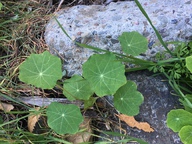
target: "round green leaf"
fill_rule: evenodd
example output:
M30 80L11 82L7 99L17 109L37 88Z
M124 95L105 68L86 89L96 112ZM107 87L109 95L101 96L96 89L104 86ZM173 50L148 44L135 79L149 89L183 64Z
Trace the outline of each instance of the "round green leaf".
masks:
M88 81L84 79L81 76L75 75L74 76L67 80L65 80L63 87L64 88L63 93L69 100L73 100L77 99L84 100L88 100L93 93L94 93Z
M192 56L188 56L187 58L186 56L186 66L191 73L192 73Z
M127 83L123 86L115 93L114 98L114 105L117 110L124 114L131 116L137 115L139 112L139 107L142 103L144 99L141 93L137 91L137 87L135 83L132 81L127 81Z
M49 127L53 129L53 130L59 134L73 134L77 132L79 128L80 123L83 121L83 117L81 114L79 107L75 105L71 104L64 105L60 103L54 102L52 102L48 107L46 112L48 119L48 123Z
M91 56L83 65L83 74L84 78L88 80L91 86L96 94L101 97L107 95L113 95L120 87L126 83L125 71L125 67L121 62L117 61L115 55L111 53L108 53L104 54L96 54Z
M185 144L192 144L192 126L184 126L184 128L183 126L179 132L179 134L181 141Z
M120 37L119 35L118 41L119 39L123 52L125 52L127 54L135 56L139 56L138 55L145 52L148 48L148 42L146 38L139 33L135 31L131 32L124 32Z
M172 110L168 113L167 118L167 126L173 130L175 132L179 132L182 127L188 125L192 125L192 115L191 113L186 111L182 109L178 109L176 110Z
M32 54L21 64L19 68L20 70L19 75L19 79L24 82L28 84L31 84L44 89L49 89L53 88L56 84L56 82L57 80L62 78L61 64L61 60L57 57L52 55L47 51L46 51L41 54Z

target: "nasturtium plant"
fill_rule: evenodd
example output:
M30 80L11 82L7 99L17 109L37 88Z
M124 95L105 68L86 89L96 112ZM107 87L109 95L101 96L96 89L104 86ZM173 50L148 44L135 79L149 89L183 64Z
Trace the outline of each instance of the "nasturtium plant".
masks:
M107 95L112 95L122 86L126 83L125 71L125 67L122 63L117 60L115 55L111 53L106 53L104 54L95 54L90 57L83 65L83 77L88 80L91 86L96 94L101 97Z
M120 88L119 89L115 94L114 97L114 105L117 110L124 114L131 116L137 115L139 112L139 107L142 103L144 99L142 95L138 90L137 92L137 87L135 83L136 82L130 81L128 80L126 84Z
M62 78L61 64L61 60L57 57L52 55L47 51L46 51L41 54L32 54L20 65L19 70L20 68L19 79L22 81L28 84L31 84L37 87L39 87L45 89L49 89L53 88L56 84L57 80Z
M186 56L186 66L191 73L192 73L192 56L188 56L187 58Z
M179 132L183 126L190 125L192 126L192 114L189 112L182 109L175 109L177 110L172 110L168 113L167 118L167 126L170 128L175 132Z
M179 132L179 136L181 140L184 144L192 144L192 126L184 126L184 128L183 126Z
M63 89L63 93L69 100L73 100L77 99L82 100L88 100L93 93L94 93L89 83L85 78L84 80L81 76L77 75L75 75L69 79L64 81Z
M135 31L131 32L123 32L123 33L120 37L119 35L118 41L119 39L123 52L125 52L127 54L134 56L138 56L140 54L145 52L148 48L148 42L146 38L139 33Z
M46 112L48 119L48 121L47 121L50 128L54 129L53 130L59 134L72 134L76 133L79 129L79 126L82 121L83 121L83 117L78 106L72 104L68 104L64 105L60 103L56 102L52 102L48 107Z

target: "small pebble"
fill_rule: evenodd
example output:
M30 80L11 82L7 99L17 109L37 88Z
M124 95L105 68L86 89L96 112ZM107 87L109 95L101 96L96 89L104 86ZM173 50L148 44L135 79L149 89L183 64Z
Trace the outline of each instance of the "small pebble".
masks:
M172 21L171 19L171 24L177 24L178 20L177 19L173 19Z

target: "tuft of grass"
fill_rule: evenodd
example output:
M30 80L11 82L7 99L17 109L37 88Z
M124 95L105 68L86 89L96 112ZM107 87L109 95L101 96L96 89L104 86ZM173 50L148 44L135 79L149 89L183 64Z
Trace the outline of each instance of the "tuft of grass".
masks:
M40 95L46 95L46 93L40 89L35 88L22 83L18 79L18 69L21 63L32 53L41 53L46 50L49 50L44 40L44 32L45 26L51 15L50 14L54 11L54 7L49 5L49 0L31 0L27 1L21 0L7 0L0 3L0 67L0 102L10 103L10 104L14 105L14 110L10 112L4 112L0 110L0 142L7 143L48 143L50 140L49 135L53 135L55 134L49 131L40 133L39 135L28 132L27 127L27 117L29 113L31 106L24 104L14 98L20 97L23 95L27 96Z
M25 58L32 53L40 53L48 49L44 41L43 37L45 25L49 18L50 8L47 8L47 5L40 1L25 1L19 0L21 1L6 1L2 2L2 7L0 13L0 88L0 92L11 96L15 96L21 93L16 90L21 88L20 83L17 78L18 74L18 68Z

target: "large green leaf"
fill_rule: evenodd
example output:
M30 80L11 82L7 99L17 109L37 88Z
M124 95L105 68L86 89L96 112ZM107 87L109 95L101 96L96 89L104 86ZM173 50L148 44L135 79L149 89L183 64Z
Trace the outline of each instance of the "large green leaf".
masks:
M188 56L187 58L186 56L186 66L191 73L192 73L192 56Z
M65 80L63 87L64 88L63 93L69 100L73 100L77 99L84 100L88 100L93 93L94 93L88 81L84 79L81 76L75 75L74 76L67 80Z
M181 141L185 144L192 144L192 126L184 126L184 128L183 126L179 132L179 134Z
M60 103L54 102L52 102L48 107L46 112L48 119L48 123L49 127L53 129L53 130L59 134L73 134L77 132L79 128L80 123L83 121L83 118L80 111L79 107L75 105L71 104L64 105Z
M57 57L52 55L47 51L46 51L41 54L32 54L21 64L19 68L20 70L19 75L19 79L24 82L28 84L31 84L44 89L49 89L53 88L56 84L56 81L62 77L61 64L61 60Z
M120 37L119 35L118 41L119 39L123 52L125 52L127 54L135 56L139 56L138 55L145 52L148 48L148 42L146 38L139 33L135 31L131 32L124 32Z
M167 126L173 130L175 132L179 132L182 127L187 125L191 125L192 127L192 115L191 113L186 111L182 109L178 109L176 110L172 110L168 113L167 118Z
M139 107L142 103L144 99L141 93L137 91L137 87L135 83L132 81L127 81L127 83L123 86L115 93L114 98L114 104L115 108L121 112L122 113L131 116L137 115L139 112Z
M91 86L96 94L101 97L107 95L113 95L120 87L126 83L125 71L125 67L121 62L117 61L115 55L111 53L108 53L104 54L95 54L91 56L88 60L88 61L83 64L83 77L89 81Z

